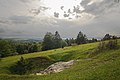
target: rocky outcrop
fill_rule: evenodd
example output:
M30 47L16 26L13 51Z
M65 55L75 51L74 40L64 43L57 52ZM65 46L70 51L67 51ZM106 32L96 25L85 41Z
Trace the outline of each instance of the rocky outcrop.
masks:
M52 73L57 73L63 71L65 69L70 68L70 66L71 66L77 61L74 60L70 60L72 61L64 62L58 62L51 65L46 69L45 70L40 72L41 73L36 73L36 75L46 75Z

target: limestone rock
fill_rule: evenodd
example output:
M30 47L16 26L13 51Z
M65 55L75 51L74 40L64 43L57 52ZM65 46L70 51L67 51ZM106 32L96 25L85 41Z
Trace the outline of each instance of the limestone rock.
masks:
M64 62L58 62L51 65L43 71L39 72L41 73L36 73L36 75L46 75L52 73L57 73L63 71L65 69L70 68L70 66L71 66L77 61L73 60L70 60L72 61Z

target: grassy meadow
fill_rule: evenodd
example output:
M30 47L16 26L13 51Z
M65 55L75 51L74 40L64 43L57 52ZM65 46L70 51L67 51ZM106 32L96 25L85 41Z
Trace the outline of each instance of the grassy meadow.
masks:
M106 50L95 54L91 54L92 51L98 46L99 42L95 42L97 43L91 43L74 46L68 47L52 50L40 52L28 54L13 56L8 57L0 59L0 80L119 80L120 78L120 49L112 50ZM77 62L70 68L63 71L59 73L52 74L40 76L32 75L23 75L25 76L15 75L11 74L9 70L9 67L19 60L22 55L25 59L38 57L43 56L53 60L57 62L60 61L66 61L73 60L77 60ZM118 40L119 46L120 44L120 40Z

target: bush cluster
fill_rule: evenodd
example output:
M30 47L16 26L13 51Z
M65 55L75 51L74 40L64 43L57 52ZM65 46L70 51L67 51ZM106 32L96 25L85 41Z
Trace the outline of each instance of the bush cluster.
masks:
M99 51L108 50L109 48L109 50L113 49L117 49L118 47L118 45L117 40L111 40L107 42L104 41L100 42L96 50Z
M39 57L27 59L25 59L22 57L21 56L20 60L10 67L10 70L12 74L24 75L25 74L37 73L38 71L42 71L43 70L49 66L54 63L54 61L49 59L50 58L44 57Z
M89 57L92 57L103 51L110 50L114 50L119 48L118 44L117 39L116 40L102 41L100 42L96 48L92 51L90 53Z
M29 73L29 71L33 70L31 69L34 68L33 65L33 63L24 59L25 58L21 57L20 60L10 67L10 69L11 73L16 74L23 75Z

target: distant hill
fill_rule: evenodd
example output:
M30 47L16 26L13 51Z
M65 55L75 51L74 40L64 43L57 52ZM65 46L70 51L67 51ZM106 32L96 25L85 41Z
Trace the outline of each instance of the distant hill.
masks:
M42 42L44 40L40 38L34 38L32 39L32 38L30 39L30 38L3 38L3 39L5 39L5 40L12 40L17 42L22 42L22 43L31 43L31 42L33 43L33 42ZM2 39L2 38L1 38Z

